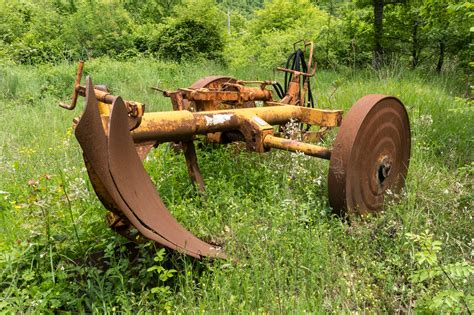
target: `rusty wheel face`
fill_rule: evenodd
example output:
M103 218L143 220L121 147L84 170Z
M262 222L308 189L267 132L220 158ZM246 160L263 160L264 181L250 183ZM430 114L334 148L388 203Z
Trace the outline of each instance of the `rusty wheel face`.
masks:
M411 141L409 119L404 106L397 98L383 95L367 95L359 100L349 111L344 119L334 144L331 157L328 181L329 199L330 204L334 211L340 214L347 212L363 214L376 212L383 209L384 197L388 192L397 193L403 188L408 169L410 154Z

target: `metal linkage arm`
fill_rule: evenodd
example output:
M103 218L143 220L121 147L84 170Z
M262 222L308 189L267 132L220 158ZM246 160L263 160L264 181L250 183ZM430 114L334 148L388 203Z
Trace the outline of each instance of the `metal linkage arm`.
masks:
M78 65L74 87L71 99L71 103L70 105L61 102L59 106L65 109L72 110L76 107L78 95L79 94L80 82L81 81L84 64L84 61L81 60Z
M186 110L178 111L145 113L142 118L141 125L132 132L132 136L135 142L138 143L153 141L165 142L187 140L191 139L197 134L204 134L215 132L220 132L240 130L242 123L241 117L255 117L270 125L281 125L287 123L292 119L296 119L304 123L329 127L335 127L340 125L342 118L342 111L338 110L323 110L290 105L281 105L279 106L270 106L229 110L191 112Z

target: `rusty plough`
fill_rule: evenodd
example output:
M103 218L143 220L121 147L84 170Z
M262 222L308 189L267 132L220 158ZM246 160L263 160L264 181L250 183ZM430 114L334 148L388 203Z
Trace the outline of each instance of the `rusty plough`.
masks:
M272 81L241 81L227 76L213 76L200 79L190 87L171 91L158 90L171 100L173 111L146 113L144 104L126 100L110 94L105 86L93 85L91 77L87 77L85 86L80 85L83 63L79 64L71 105L60 104L70 110L75 108L78 96L86 97L86 105L82 116L75 120L75 135L82 149L86 167L94 189L101 202L110 212L108 219L110 227L124 234L134 226L142 236L165 246L198 258L202 256L219 257L225 256L220 248L204 242L196 237L177 222L164 205L142 163L150 149L168 141L179 145L185 157L190 178L202 191L206 188L198 165L194 141L199 137L214 143L226 144L238 141L245 143L248 150L261 153L274 149L291 151L329 160L328 188L330 205L337 214L378 212L383 207L384 195L389 189L395 194L403 187L410 156L410 127L407 113L402 103L396 97L381 95L366 95L356 102L343 118L343 111L314 108L309 80L315 75L316 67L312 60L313 44L304 42L291 56L285 68L277 68L285 73L285 86ZM281 127L291 121L298 121L302 127L302 141L281 137ZM313 143L327 128L341 127L331 149ZM305 54L309 54L308 64L304 58ZM275 99L270 86L279 97Z

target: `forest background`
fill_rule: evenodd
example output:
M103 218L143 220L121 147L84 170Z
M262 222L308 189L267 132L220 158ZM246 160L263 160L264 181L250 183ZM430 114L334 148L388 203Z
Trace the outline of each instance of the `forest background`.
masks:
M439 72L446 68L459 67L467 70L472 57L472 17L474 4L470 1L450 0L301 0L294 1L232 0L198 0L194 1L168 0L141 1L137 0L42 0L36 1L0 0L0 58L7 59L15 63L54 63L107 56L121 60L141 56L151 56L178 61L203 58L216 60L232 67L251 65L256 61L263 66L273 67L281 63L291 51L293 43L300 39L313 40L316 44L316 58L320 67L379 67L385 64L396 63L402 66L432 70Z

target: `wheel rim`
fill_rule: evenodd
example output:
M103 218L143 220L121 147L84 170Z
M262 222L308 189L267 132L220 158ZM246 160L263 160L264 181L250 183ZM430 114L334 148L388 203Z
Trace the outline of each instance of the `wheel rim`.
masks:
M383 95L367 95L359 100L349 111L343 121L342 125L334 143L330 164L328 181L329 199L330 204L334 211L340 214L347 212L364 214L376 212L383 209L384 197L389 191L396 194L403 188L408 169L411 143L409 119L404 106L397 98Z

